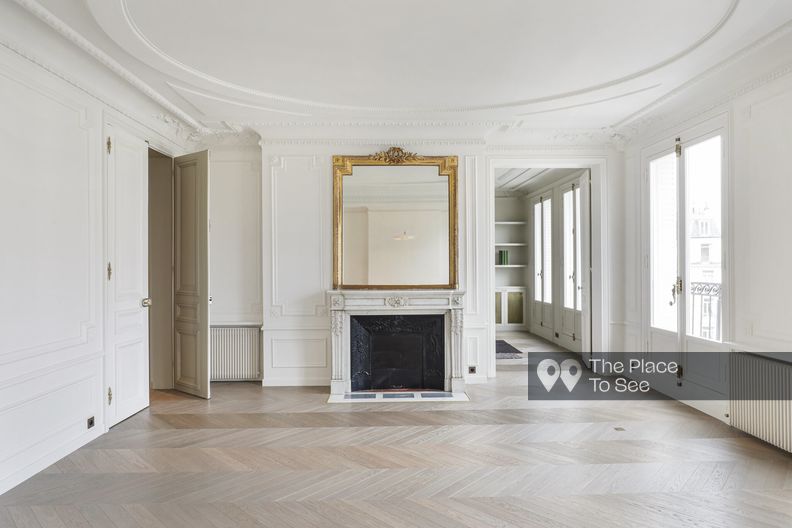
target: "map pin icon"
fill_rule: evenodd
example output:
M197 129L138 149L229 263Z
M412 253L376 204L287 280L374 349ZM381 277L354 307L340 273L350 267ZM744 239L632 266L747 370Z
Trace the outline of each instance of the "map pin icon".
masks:
M552 359L544 359L537 365L537 376L548 392L553 388L561 373L558 363ZM552 368L552 374L548 371Z
M569 391L571 392L581 378L582 372L580 364L577 360L571 359L566 359L561 363L560 370L561 370L560 375L562 381ZM575 373L571 373L573 369Z

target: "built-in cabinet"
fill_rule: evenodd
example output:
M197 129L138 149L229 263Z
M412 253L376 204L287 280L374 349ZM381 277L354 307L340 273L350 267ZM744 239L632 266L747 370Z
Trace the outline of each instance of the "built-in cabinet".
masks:
M517 330L526 330L528 325L527 308L528 291L526 274L529 266L528 229L524 197L497 197L496 203L495 240L493 251L496 277L495 288L495 319L496 329L500 331Z

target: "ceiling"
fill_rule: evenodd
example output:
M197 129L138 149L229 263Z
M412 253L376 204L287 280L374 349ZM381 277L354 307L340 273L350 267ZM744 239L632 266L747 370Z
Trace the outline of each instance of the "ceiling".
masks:
M503 124L535 128L576 129L603 128L622 123L713 66L792 20L792 2L783 0L530 0L401 0L396 4L379 0L226 0L222 2L186 0L39 0L45 7L203 126L214 128L290 123L437 120L451 122L485 122L495 129Z
M530 194L558 181L578 173L582 175L585 169L575 168L500 168L495 170L495 179L496 195L501 196L522 196Z

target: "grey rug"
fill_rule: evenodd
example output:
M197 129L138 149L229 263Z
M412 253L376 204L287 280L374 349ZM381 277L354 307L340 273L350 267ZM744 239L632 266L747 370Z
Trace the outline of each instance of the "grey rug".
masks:
M525 357L518 349L503 340L496 340L496 359L520 359Z

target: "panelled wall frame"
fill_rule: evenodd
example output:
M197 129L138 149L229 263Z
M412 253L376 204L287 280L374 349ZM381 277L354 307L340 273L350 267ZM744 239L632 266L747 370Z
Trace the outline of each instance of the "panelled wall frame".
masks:
M495 192L495 171L501 168L530 168L534 167L555 168L577 168L590 170L590 184L586 186L590 196L591 209L590 214L591 222L582 224L582 252L584 256L589 255L591 260L584 258L583 271L584 295L582 317L582 356L587 365L594 354L602 358L607 358L610 331L609 262L609 242L608 237L609 225L607 196L608 192L608 157L604 154L600 156L567 156L554 158L523 156L490 156L487 163L488 185L488 194L490 205L489 229L487 233L489 244L484 247L491 247L495 240L495 219L494 214ZM495 342L491 340L491 370L495 370L494 352ZM490 283L495 284L495 267L489 265ZM494 289L489 302L491 314L495 312ZM590 261L589 268L584 264Z
M732 304L730 300L731 287L733 283L731 237L733 230L731 214L733 200L730 191L732 187L730 136L730 122L728 114L721 114L652 143L641 151L641 205L640 209L641 227L641 304L642 348L646 351L728 351L732 333ZM688 210L692 203L688 170L685 166L689 149L720 137L720 216L719 251L721 275L719 297L720 320L717 338L705 339L690 334L689 316L693 313L688 308L688 294L691 290L693 262L688 240L692 236L688 231ZM677 285L673 294L670 281L667 286L669 301L661 303L676 307L676 331L653 327L652 289L653 269L652 250L653 237L652 222L653 200L652 193L651 166L653 162L662 162L663 158L670 160L673 156L675 164L675 179L677 183L674 192L678 252L677 263Z

